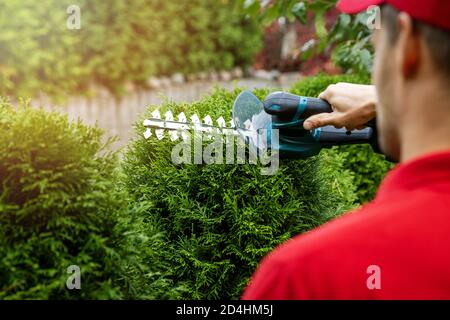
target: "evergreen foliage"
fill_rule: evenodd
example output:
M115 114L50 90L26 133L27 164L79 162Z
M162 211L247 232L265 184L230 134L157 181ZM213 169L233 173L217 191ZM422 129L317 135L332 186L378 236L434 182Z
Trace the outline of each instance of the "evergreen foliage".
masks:
M343 147L324 150L317 156L304 160L282 160L276 175L261 175L261 165L246 164L222 165L174 164L171 159L172 148L177 143L169 140L144 139L142 120L136 124L136 136L124 156L121 171L117 170L117 156L107 150L108 143L103 143L101 129L71 122L64 116L30 108L24 104L17 109L2 101L0 108L0 281L0 299L222 299L239 298L258 262L277 245L313 228L373 197L379 182L391 164L364 146ZM192 104L165 103L161 106L151 106L141 120L149 116L155 108L176 113L223 116L230 120L231 107L240 90L228 91L217 89L211 94ZM291 91L295 93L315 97L329 84L341 81L362 83L368 79L346 76L332 77L321 76L301 81ZM71 265L80 265L82 290L66 290L67 268ZM256 90L256 94L262 99L268 94L269 90Z
M247 164L243 165L200 165L190 164L174 165L171 160L171 151L174 144L167 138L161 141L154 139L145 140L142 136L144 129L138 122L136 139L130 146L123 165L126 176L125 185L137 207L147 207L136 216L148 226L154 226L163 233L165 246L163 258L160 262L165 274L172 273L169 279L185 290L181 297L191 299L221 299L238 298L261 258L277 245L326 221L330 218L353 207L356 200L351 173L344 169L345 156L332 149L308 160L283 161L277 173L271 176L261 175L259 166ZM208 114L214 117L229 115L232 104L240 90L229 92L217 89L213 94L194 104L175 104L168 102L160 107L160 111L185 112L188 116L194 113L204 116ZM268 94L268 90L260 90L256 93L261 97ZM157 106L151 106L147 114L154 110Z
M226 70L236 66L247 66L261 46L261 31L254 18L246 18L243 13L235 10L236 0L222 0L218 1L202 0L180 1L150 0L115 0L101 1L79 0L75 3L70 0L1 0L0 6L0 95L18 97L34 96L43 93L59 99L68 94L86 94L92 88L92 84L104 86L119 96L123 92L125 83L133 83L138 86L145 86L149 77L154 76L215 70ZM73 30L67 29L67 20L73 21L66 9L75 4L80 8L81 28Z
M118 189L117 156L107 151L108 143L102 142L102 131L96 127L88 127L80 123L70 123L66 116L30 108L24 103L17 109L2 101L0 108L0 299L100 299L143 298L168 297L175 297L178 291L154 267L159 258L161 243L159 233L149 227L145 228L128 214L126 193ZM79 265L81 274L81 290L68 290L65 283L73 273L68 273L68 266ZM132 213L139 212L140 208L135 206ZM139 257L143 255L149 260L144 262ZM139 287L134 286L139 279ZM156 274L159 279L153 280Z

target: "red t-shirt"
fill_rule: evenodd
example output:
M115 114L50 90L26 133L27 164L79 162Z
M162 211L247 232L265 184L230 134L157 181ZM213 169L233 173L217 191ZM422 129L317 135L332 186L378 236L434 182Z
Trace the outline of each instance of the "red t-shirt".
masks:
M351 213L347 213L312 231L296 237L277 248L264 259L243 295L243 299L429 299L450 299L450 151L433 154L399 165L389 173L383 182L374 201Z

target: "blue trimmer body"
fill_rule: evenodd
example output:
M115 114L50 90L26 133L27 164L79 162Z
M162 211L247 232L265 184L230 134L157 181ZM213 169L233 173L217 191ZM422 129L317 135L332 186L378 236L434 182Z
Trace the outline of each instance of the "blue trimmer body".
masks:
M278 152L280 158L307 158L318 154L321 149L339 145L358 144L370 144L374 150L378 151L376 127L374 123L368 123L366 129L349 131L344 128L338 129L332 126L328 126L316 129L310 131L303 129L303 122L309 117L316 114L332 112L332 108L325 100L299 96L284 92L275 92L266 97L264 101L259 100L251 91L243 91L236 99L233 107L232 114L236 128L249 145L251 150L258 153L269 150Z

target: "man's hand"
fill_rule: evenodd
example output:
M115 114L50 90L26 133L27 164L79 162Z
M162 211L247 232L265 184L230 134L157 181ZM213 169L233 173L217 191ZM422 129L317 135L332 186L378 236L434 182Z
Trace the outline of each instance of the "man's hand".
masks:
M304 123L304 129L309 130L329 125L339 128L345 127L347 130L360 129L364 127L366 123L375 118L376 112L375 108L377 101L377 96L375 86L371 85L362 85L347 83L338 83L330 86L318 96L323 99L329 102L333 109L333 113L323 113L309 117Z

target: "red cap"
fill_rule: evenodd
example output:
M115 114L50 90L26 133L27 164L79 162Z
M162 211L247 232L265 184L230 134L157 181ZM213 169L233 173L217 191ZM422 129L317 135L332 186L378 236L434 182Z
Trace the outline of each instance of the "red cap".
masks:
M337 5L340 10L345 13L352 14L358 13L365 10L372 5L380 5L386 3L394 7L400 11L408 13L412 18L446 30L450 30L450 0L339 0Z

